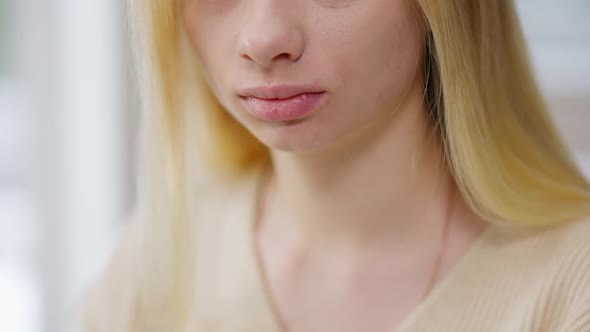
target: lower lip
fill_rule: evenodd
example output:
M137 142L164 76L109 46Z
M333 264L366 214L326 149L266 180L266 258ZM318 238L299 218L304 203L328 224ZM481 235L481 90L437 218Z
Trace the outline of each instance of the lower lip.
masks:
M325 91L321 93L308 93L295 96L285 99L264 99L253 97L241 97L245 104L248 111L253 115L261 119L268 121L287 121L300 119L312 113L320 107L325 102L327 95Z

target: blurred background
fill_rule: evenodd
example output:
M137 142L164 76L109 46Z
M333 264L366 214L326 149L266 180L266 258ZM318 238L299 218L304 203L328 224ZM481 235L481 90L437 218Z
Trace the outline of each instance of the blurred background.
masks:
M137 101L130 68L124 0L0 0L0 332L55 332L64 330L65 324L71 318L83 291L102 268L114 244L125 213L133 203L133 147ZM524 25L537 75L550 104L553 117L584 171L590 176L590 0L516 0Z

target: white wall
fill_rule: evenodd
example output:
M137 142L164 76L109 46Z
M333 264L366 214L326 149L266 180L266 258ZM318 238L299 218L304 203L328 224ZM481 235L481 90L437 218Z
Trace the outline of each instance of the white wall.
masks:
M525 31L528 40L533 62L540 84L546 95L554 117L565 139L576 155L587 174L590 174L590 164L586 161L590 160L590 0L516 0L522 18Z
M39 272L43 303L42 321L43 331L52 332L63 331L65 322L71 318L79 298L91 279L102 266L111 243L117 221L121 220L125 209L128 180L124 177L129 150L125 134L127 80L124 14L124 1L112 0L59 0L55 1L21 0L18 4L20 28L21 69L36 120L31 125L36 134L36 159L32 171L40 226L39 257Z

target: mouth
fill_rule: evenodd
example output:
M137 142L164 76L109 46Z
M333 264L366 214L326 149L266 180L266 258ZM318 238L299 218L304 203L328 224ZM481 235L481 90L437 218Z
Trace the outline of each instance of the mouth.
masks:
M281 84L283 85L263 86L257 86L240 89L238 94L243 97L255 97L261 99L286 99L304 94L312 94L325 92L325 90L315 85L307 84Z
M301 85L281 85L283 86L258 87L241 90L239 94L241 100L250 114L262 120L276 122L298 120L308 116L313 113L323 105L327 100L328 94L317 87Z

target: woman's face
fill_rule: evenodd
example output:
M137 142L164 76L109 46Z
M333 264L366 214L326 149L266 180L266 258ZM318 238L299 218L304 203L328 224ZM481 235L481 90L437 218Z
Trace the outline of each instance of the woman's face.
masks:
M318 151L345 142L360 135L379 135L379 128L393 119L392 115L406 95L421 95L422 87L419 74L422 61L424 35L411 0L181 0L184 25L193 48L201 62L205 76L213 92L225 109L262 142L271 148L286 151Z

